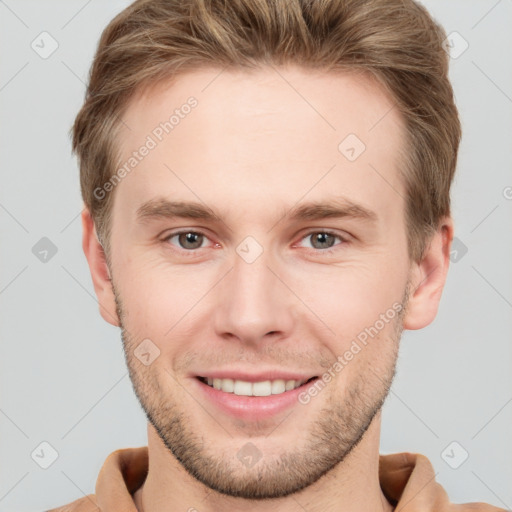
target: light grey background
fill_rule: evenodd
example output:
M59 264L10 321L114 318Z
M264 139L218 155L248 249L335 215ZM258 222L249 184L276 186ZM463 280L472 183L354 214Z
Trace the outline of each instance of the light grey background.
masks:
M83 99L86 78L101 31L112 17L130 2L118 0L31 0L0 0L0 117L1 171L0 204L1 250L0 254L1 368L0 440L1 446L0 511L42 511L93 493L97 474L107 455L118 448L146 445L146 419L133 394L124 361L119 331L100 318L89 271L81 247L80 200L77 164L71 154L68 132ZM457 236L469 251L452 264L436 322L424 330L404 333L396 381L384 408L381 452L409 451L428 455L442 484L453 502L483 501L512 509L512 278L512 172L512 1L433 0L424 2L449 33L457 31L470 46L452 64L451 73L464 130L457 176L452 194ZM39 468L30 455L45 440L58 451L58 459L46 470ZM43 30L49 32L60 46L48 59L42 59L30 46ZM470 454L458 469L451 469L440 454L454 440ZM42 237L48 237L59 250L47 263L42 263L31 250ZM462 40L453 39L458 52Z

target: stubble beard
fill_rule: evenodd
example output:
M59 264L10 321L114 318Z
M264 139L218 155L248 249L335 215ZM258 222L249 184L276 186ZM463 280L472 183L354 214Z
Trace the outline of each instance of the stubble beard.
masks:
M131 338L125 324L126 317L121 298L113 286L126 361L134 391L147 418L169 451L189 474L209 488L224 495L252 500L259 500L286 497L310 486L342 462L360 442L388 396L395 373L399 342L402 331L402 320L407 303L408 295L406 291L403 300L403 307L393 320L391 337L372 340L363 350L372 350L371 343L387 343L392 346L386 353L386 361L380 361L379 368L373 368L369 363L357 376L355 380L345 383L345 392L342 400L331 391L324 390L319 394L328 393L325 406L319 411L315 420L305 418L311 426L302 447L285 449L277 456L265 455L265 439L261 439L261 459L250 469L244 467L237 456L240 446L222 451L216 450L213 442L208 443L208 431L187 416L185 405L175 400L170 391L162 389L156 375L151 372L151 367L144 367L133 353L138 341ZM303 425L307 405L297 404L296 409L273 433L277 435L279 429L286 428L286 423L295 420ZM177 387L182 385L174 378ZM210 417L204 412L208 422Z

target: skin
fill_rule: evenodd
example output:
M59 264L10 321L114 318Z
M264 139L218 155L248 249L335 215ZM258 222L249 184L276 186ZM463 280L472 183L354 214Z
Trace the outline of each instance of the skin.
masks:
M123 117L126 126L119 139L125 160L161 122L192 95L199 103L116 187L113 207L111 249L108 266L88 209L83 212L83 244L103 318L121 329L126 358L134 389L148 418L149 474L144 484L134 496L137 509L149 512L184 510L276 511L393 510L379 487L378 471L381 407L392 383L402 329L421 329L434 320L447 274L453 227L451 218L443 218L421 262L412 262L408 259L404 203L405 191L398 172L398 154L404 138L403 122L390 97L367 75L313 72L293 66L275 69L267 67L249 73L203 69L188 73L133 98ZM235 368L254 372L262 368L279 368L321 376L350 346L355 337L396 304L407 302L406 310L395 316L308 404L298 404L265 421L240 421L224 413L202 396L192 375L208 369ZM347 199L375 212L376 222L348 217L290 221L283 214L304 201L325 201L335 197ZM137 208L154 198L200 202L218 213L220 222L183 218L136 221ZM352 163L338 149L338 144L352 132L365 142L366 150ZM247 263L235 250L249 234L264 250L253 263ZM161 352L149 366L142 365L133 352L148 337ZM242 465L236 454L250 441L262 456L251 469ZM179 229L203 233L195 245L171 234ZM336 235L319 244L314 238L327 229Z

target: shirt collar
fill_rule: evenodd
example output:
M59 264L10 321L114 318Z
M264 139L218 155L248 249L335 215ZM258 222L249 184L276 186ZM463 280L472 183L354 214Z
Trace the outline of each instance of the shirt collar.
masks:
M386 497L394 506L407 507L408 512L420 511L425 512L432 510L438 512L443 510L449 503L448 497L445 491L435 480L436 475L428 458L420 454L404 452L393 454L379 454L379 479L382 491ZM111 453L105 461L99 473L96 485L96 498L99 508L104 512L113 512L119 510L126 512L137 512L132 495L143 484L148 472L148 446L143 447L119 449Z

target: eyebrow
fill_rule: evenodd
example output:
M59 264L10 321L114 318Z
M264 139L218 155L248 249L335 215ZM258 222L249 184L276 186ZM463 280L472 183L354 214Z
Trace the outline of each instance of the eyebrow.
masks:
M318 220L329 218L349 218L362 220L370 222L376 222L378 217L376 213L361 205L344 198L327 200L319 202L307 202L285 210L280 220L286 219L291 221ZM172 201L162 198L156 198L143 203L137 210L136 215L137 221L143 223L150 220L184 218L202 220L212 222L223 222L222 218L210 208L201 203L195 202Z

